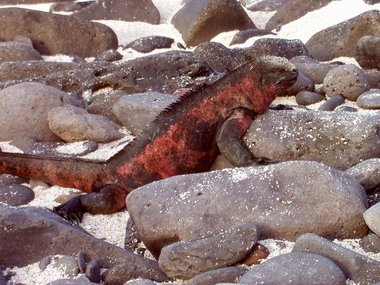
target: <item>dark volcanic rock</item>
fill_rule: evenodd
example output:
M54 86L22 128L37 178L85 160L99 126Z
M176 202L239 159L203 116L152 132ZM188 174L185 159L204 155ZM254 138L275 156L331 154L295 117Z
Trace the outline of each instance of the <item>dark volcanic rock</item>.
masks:
M310 56L309 52L303 43L299 40L290 40L275 38L265 38L257 40L250 48L243 49L246 53L248 57L253 59L260 57L264 55L269 55L283 57L290 59L296 56Z
M293 161L265 166L228 169L206 173L177 176L151 183L132 191L127 197L127 207L141 238L150 251L157 255L163 246L182 240L192 240L216 234L237 224L250 223L256 224L261 238L273 238L293 240L304 233L313 232L331 238L340 238L359 237L365 235L368 230L362 216L367 204L364 190L356 180L340 171L315 162Z
M160 267L168 276L173 278L188 279L208 271L232 265L243 259L252 248L257 241L258 235L256 228L254 224L245 224L232 227L212 236L207 236L201 239L195 240L187 240L176 242L162 248L160 254L158 261Z
M363 285L369 285L380 281L380 270L379 272L380 262L355 252L317 235L313 234L305 234L298 238L292 251L295 252L305 252L318 254L327 257L339 266L345 274L347 278Z
M173 16L172 23L182 35L184 42L189 46L195 46L203 42L208 41L220 33L223 32L237 29L242 30L256 28L254 24L244 10L238 1L234 0L199 0L197 1L189 1Z
M280 6L276 13L272 16L268 22L265 27L266 30L272 30L279 26L281 26L291 22L303 16L309 12L323 7L330 3L333 0L290 0Z
M260 160L273 162L293 160L309 160L318 161L339 169L346 169L358 163L363 160L380 156L380 149L378 146L380 138L379 128L380 124L380 114L371 114L347 112L297 111L284 111L268 111L264 114L256 117L244 138L244 140L251 151L254 157Z
M80 19L70 16L66 16L32 10L17 8L5 8L0 10L0 38L7 41L11 41L17 36L22 36L30 38L32 40L34 48L42 54L50 55L61 54L75 55L83 57L89 57L97 55L100 52L110 49L116 49L118 45L118 41L115 33L108 27L102 24Z
M237 283L244 274L249 270L244 267L240 266L234 266L232 267L228 267L217 269L200 274L187 281L184 285L214 285L220 283Z
M290 0L263 0L265 1L260 1L248 6L247 7L248 10L253 11L276 11L282 6Z
M143 53L147 53L152 51L156 49L169 48L170 48L173 43L174 43L174 39L168 37L160 36L149 36L147 37L143 37L135 40L129 43L125 46L125 49L130 48L139 52Z
M292 252L278 256L277 256L259 265L252 268L241 278L240 283L245 284L285 284L302 285L306 284L311 285L346 285L346 280L345 275L337 265L329 259L323 256L317 254Z
M345 101L345 99L343 96L339 95L335 95L322 104L320 106L318 109L320 111L331 111L335 110L338 106L342 105Z
M0 63L4 62L15 61L41 60L43 59L39 52L34 49L31 46L17 42L1 42L0 45Z
M310 52L313 58L324 61L331 60L338 57L343 56L353 57L355 54L355 48L356 44L360 38L367 35L380 36L380 11L373 10L362 13L358 16L323 30L317 33L310 38L306 44L306 46Z
M111 49L99 54L95 57L95 61L101 61L112 62L117 61L123 58L123 56L117 51L113 49Z
M289 88L282 93L280 94L278 94L278 96L291 95L295 95L300 92L303 91L308 91L312 92L316 89L315 88L313 81L306 76L301 72L299 70L296 82Z
M373 69L372 68L380 70L380 36L374 37L376 36L365 36L361 38L358 40L356 48L355 58L360 65L362 67L368 69Z
M0 187L0 202L2 202L8 205L12 206L16 206L25 205L27 204L34 199L34 193L29 187L22 185L16 184L12 184L14 185L9 185Z
M12 208L8 206L0 204L0 238L1 240L0 247L2 254L0 257L0 264L7 266L24 266L36 262L46 256L58 254L69 255L76 255L81 249L85 252L87 257L92 260L97 259L103 267L107 267L114 266L123 262L128 262L131 268L137 269L144 273L140 277L161 281L168 280L165 276L159 269L156 262L138 256L129 251L125 250L93 237L81 228L73 225L56 215L48 211L38 208L29 207L21 208Z
M273 33L270 31L263 29L248 29L250 30L246 30L240 31L236 33L231 41L230 45L239 44L245 43L249 38L266 35L270 34L275 35L275 33Z
M153 24L159 24L160 20L159 10L156 8L151 0L100 0L81 10L73 14L73 16L83 19L92 20L110 20L133 21L138 21L145 22Z

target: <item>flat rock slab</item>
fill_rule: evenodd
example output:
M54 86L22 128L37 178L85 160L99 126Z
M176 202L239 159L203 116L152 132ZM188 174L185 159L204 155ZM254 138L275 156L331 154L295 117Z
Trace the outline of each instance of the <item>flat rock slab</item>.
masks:
M339 169L346 169L364 160L380 156L380 150L379 146L380 136L379 130L380 124L380 114L375 114L344 112L329 112L317 111L288 110L284 111L269 111L262 115L256 117L244 138L246 144L256 159L263 161L275 162L293 160L309 160L318 161Z
M353 280L356 284L369 285L380 281L380 262L346 248L331 241L314 234L305 234L298 238L292 251L295 252L306 252L318 254L327 257L339 266L345 274L347 278Z
M263 284L283 284L302 285L306 284L311 285L346 285L346 279L344 274L340 268L331 260L323 256L317 254L294 252L283 254L284 255L277 256L261 264L250 269L241 279L239 283L256 285Z
M157 263L151 260L145 259L126 250L115 246L92 236L79 227L71 224L57 215L43 209L31 207L15 208L0 204L0 250L2 253L0 257L0 263L4 266L17 266L21 267L38 261L46 256L59 254L66 255L75 255L82 250L90 260L98 260L103 267L110 267L125 262L129 263L131 267L138 269L147 274L139 277L162 281L167 280L167 278L158 267Z
M74 55L85 57L95 56L99 53L111 49L116 49L118 45L117 37L112 29L102 24L76 18L71 16L67 16L33 10L17 8L5 8L0 10L0 39L7 41L11 41L17 36L23 36L31 39L33 43L34 48L42 54L49 55L61 54Z
M368 229L362 216L367 204L364 190L358 182L342 172L319 163L306 161L293 161L266 166L229 169L206 173L177 176L152 183L132 191L127 197L127 208L140 236L150 251L157 255L163 246L182 240L193 240L212 235L238 224L255 223L258 228L261 238L273 238L293 240L304 233L313 232L331 238L347 238L360 237L366 234Z

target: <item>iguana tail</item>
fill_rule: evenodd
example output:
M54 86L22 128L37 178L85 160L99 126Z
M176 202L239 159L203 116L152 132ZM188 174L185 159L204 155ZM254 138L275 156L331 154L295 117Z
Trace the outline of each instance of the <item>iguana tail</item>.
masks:
M105 186L107 179L105 169L106 164L98 162L68 158L56 157L49 157L25 154L0 152L0 174L11 174L26 178L36 179L51 184L66 187L70 187L79 189L85 192L91 192L96 191Z

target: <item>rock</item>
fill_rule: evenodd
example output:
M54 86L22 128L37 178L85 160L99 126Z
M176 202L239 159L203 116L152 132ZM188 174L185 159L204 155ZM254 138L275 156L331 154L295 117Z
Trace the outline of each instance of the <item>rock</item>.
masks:
M115 266L124 262L128 264L129 270L138 270L141 278L146 278L162 282L168 279L158 267L156 262L138 256L129 251L110 244L92 236L79 227L71 224L57 215L41 208L25 207L13 208L0 203L0 238L2 242L0 244L0 249L2 253L0 257L0 264L8 267L15 266L22 267L35 262L48 255L76 255L80 250L84 251L90 260L97 259L102 267L108 267Z
M359 163L345 171L346 173L347 174L353 177L367 190L371 189L375 187L380 184L380 158L372 158L374 159L369 159Z
M147 279L136 279L138 280L133 280L128 282L128 285L155 285L157 284L152 281Z
M361 94L356 100L359 107L366 109L380 109L380 89L372 89Z
M126 87L129 91L132 86L137 89L145 91L152 90L159 92L172 94L176 89L188 87L190 88L209 80L214 71L206 61L198 56L194 56L191 52L183 51L170 51L161 53L138 58L119 64L110 66L98 80L103 87L107 86L124 90Z
M295 65L297 69L314 82L314 84L319 84L323 83L323 80L328 72L336 67L343 65L343 63L339 62L320 62L307 56L295 56L297 57L293 57L290 61Z
M32 40L34 48L42 54L49 55L61 54L74 55L85 57L95 56L100 52L110 49L116 49L118 45L118 41L116 35L112 29L102 24L79 19L75 17L18 8L4 8L0 10L0 38L7 41L11 41L17 35L27 37Z
M72 2L69 2L55 3L50 6L49 12L67 12L69 13L78 11L88 6L94 2L94 1L89 0L91 1Z
M331 111L335 110L338 106L342 105L345 101L344 97L340 95L335 95L328 99L327 100L327 101L320 105L318 109L320 111Z
M72 278L78 275L79 271L76 258L72 256L64 255L65 256L55 257L52 258L52 262L50 263L54 268L58 269L58 268L64 272L65 276Z
M15 184L11 184L13 185L1 186L0 189L0 202L4 203L11 206L16 206L25 205L27 204L34 199L34 192L28 187L23 185Z
M89 281L85 276L81 276L81 277L74 279L61 279L50 282L45 285L98 285L98 283L94 283Z
M15 42L0 42L0 63L10 61L19 61L38 60L42 60L42 56L40 55L38 51L27 45L21 43Z
M296 82L289 88L282 93L277 96L295 95L302 91L308 91L313 92L315 89L314 83L309 78L305 76L302 72L298 71L298 76Z
M364 70L365 73L369 83L370 87L374 89L380 89L380 70L373 69L371 70Z
M215 159L211 167L210 166L210 170L219 170L227 168L232 168L236 167L224 156L225 155L219 154Z
M379 270L380 262L355 252L317 235L313 234L305 234L298 238L293 248L292 252L305 252L319 254L328 258L338 265L342 270L347 278L358 284L369 285L375 282L380 282L380 272Z
M162 111L170 105L177 101L178 97L169 94L165 94L157 92L144 92L146 93L141 93L123 96L123 97L116 101L112 108L113 113L122 124L124 126L134 134L140 134L143 129Z
M371 233L370 234L364 237L360 240L360 245L364 250L368 252L379 253L380 251L380 237L375 234Z
M264 114L256 117L244 138L246 144L255 158L260 161L271 162L294 160L309 160L318 161L339 169L346 169L366 159L379 157L380 150L377 146L379 139L379 114L374 114L343 112L332 112L293 110L286 110L282 111L268 111Z
M364 71L355 65L351 64L339 66L329 71L326 75L323 81L323 87L326 93L326 97L331 97L337 95L341 95L349 100L354 101L364 92L370 89L369 83Z
M372 5L378 3L380 3L380 0L364 0L365 3Z
M173 243L162 248L158 260L160 267L169 277L183 279L189 279L208 271L233 265L245 257L257 241L258 236L256 228L254 224L243 224L235 226L211 236L207 236L197 240L185 240Z
M122 97L130 94L129 93L129 92L133 93L137 93L140 91L139 90L132 87L130 88L132 89L127 91L123 90L119 90L113 91L109 93L102 93L92 98L92 102L90 104L87 108L88 112L93 114L102 115L115 122L119 124L121 124L121 123L114 114L112 110L113 105Z
M329 4L333 0L289 0L278 8L277 12L270 18L265 27L265 29L270 30L280 27L297 19L300 18L309 12L319 9Z
M346 106L344 105L342 106L338 106L336 109L335 107L335 111L346 112L355 112L359 111L355 108L350 106Z
M377 235L380 236L380 222L378 216L379 218L380 210L380 204L378 203L372 206L363 213L364 221L365 219L366 223L372 232L373 232Z
M376 36L365 36L360 38L356 45L356 49L355 58L362 68L370 69L374 68L375 69L380 69L380 36L374 37Z
M275 56L284 57L288 59L292 59L293 57L300 56L310 56L309 52L303 43L299 40L291 40L276 38L263 38L257 40L251 47L244 49L247 57L253 59L260 57L264 55L271 55Z
M67 142L72 142L84 140L90 140L103 143L122 138L124 135L119 130L119 126L105 117L104 116L91 114L84 109L75 106L65 105L67 106L58 107L51 110L48 114L48 118L47 118L50 130L63 140Z
M91 260L87 265L85 275L91 282L95 282L98 283L102 280L100 280L101 274L101 265L95 260Z
M125 49L130 48L139 52L143 53L147 53L152 51L156 49L169 48L170 48L173 43L174 43L174 39L168 37L160 36L149 36L147 37L143 37L135 40L131 42L125 46Z
M350 238L364 236L368 231L362 216L367 204L364 190L357 181L342 172L319 163L306 161L293 161L265 166L228 169L206 173L177 176L154 182L133 191L127 197L127 207L130 215L143 242L152 253L157 256L163 246L177 241L198 239L215 234L236 224L255 223L259 229L261 239L270 238L293 240L304 233L311 232L318 233L330 238Z
M235 59L237 58L243 57L241 52L227 48L223 44L215 42L203 42L197 46L194 50L194 55L198 56L208 62L213 69L218 72L226 72L238 67L236 66L242 63Z
M302 285L306 284L325 285L346 285L346 280L345 275L337 265L326 257L316 254L295 252L291 252L278 256L274 257L259 265L251 268L240 280L240 284L287 284Z
M244 274L248 271L245 267L239 266L231 266L233 267L228 267L217 269L200 274L187 281L184 285L214 285L218 283L237 283Z
M113 49L110 49L100 54L95 57L95 61L101 61L112 62L117 61L122 59L123 57L119 52Z
M265 0L263 1L255 2L251 5L250 5L246 8L251 11L265 11L267 12L272 11L276 11L282 6L290 0Z
M184 42L189 46L196 46L201 43L210 40L215 36L223 32L237 29L240 30L256 28L254 24L244 10L240 3L235 0L200 0L198 1L188 1L172 18L171 22L182 35Z
M380 12L376 10L372 10L363 13L353 18L323 30L313 35L306 44L307 49L309 50L313 58L323 61L327 61L341 56L354 57L356 44L360 38L367 35L380 36Z
M242 264L248 266L254 265L255 264L259 264L268 257L270 253L268 249L263 245L259 243L256 243L253 248L251 252L252 253L249 253L245 259L241 261Z
M275 35L275 33L273 33L270 31L263 29L259 29L255 28L257 29L250 29L237 32L234 36L230 43L230 45L240 44L244 43L249 39L253 37L261 36L271 34L271 35Z
M2 123L0 126L0 141L5 141L27 137L40 141L59 141L59 139L53 132L49 130L47 118L47 114L51 109L68 104L76 104L76 101L66 93L55 88L38 83L28 82L30 83L23 83L11 86L0 91L0 120Z
M9 174L0 174L0 187L9 185L14 184L19 184L26 183L27 181L26 179L16 176Z
M81 10L73 14L73 16L83 19L90 20L111 20L130 21L134 21L145 22L153 24L159 24L160 20L160 15L158 10L155 6L151 0L127 0L129 1L121 0L100 0Z
M325 97L319 94L309 91L299 91L296 96L296 100L297 104L306 106L312 104L317 103L324 100L325 98Z

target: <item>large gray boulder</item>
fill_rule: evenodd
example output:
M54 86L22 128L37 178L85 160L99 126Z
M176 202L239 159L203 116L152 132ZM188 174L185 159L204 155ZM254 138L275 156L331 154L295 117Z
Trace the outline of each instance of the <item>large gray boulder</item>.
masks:
M150 251L157 256L162 247L177 241L198 239L215 234L234 225L246 223L255 223L262 238L273 238L293 240L304 233L313 232L329 238L350 238L364 236L368 230L362 216L367 206L365 193L359 182L340 171L316 162L302 161L293 161L266 166L229 169L198 174L177 176L155 182L132 191L127 197L127 208L140 236Z
M50 55L61 54L75 55L83 57L88 57L95 56L99 53L111 49L116 49L118 45L118 41L116 35L111 28L99 23L79 19L71 16L67 16L33 10L17 8L5 8L0 10L0 39L7 41L11 41L17 36L23 36L31 39L33 43L34 48L42 54Z
M263 161L275 162L293 160L309 160L318 161L339 169L346 169L366 159L379 157L380 153L379 142L380 144L380 135L379 131L380 123L380 114L374 114L347 112L334 112L291 110L287 111L269 111L262 115L256 117L244 138L246 144L256 159Z

